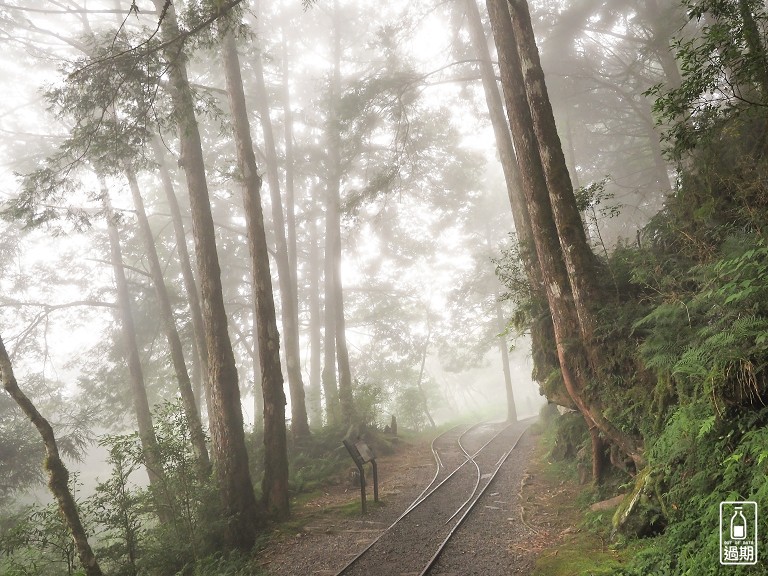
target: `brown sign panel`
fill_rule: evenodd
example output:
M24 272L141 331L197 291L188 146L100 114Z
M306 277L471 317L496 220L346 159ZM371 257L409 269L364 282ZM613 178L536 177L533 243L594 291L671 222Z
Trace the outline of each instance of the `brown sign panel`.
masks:
M362 462L366 463L374 460L375 456L373 452L364 441L360 441L354 444L362 460Z

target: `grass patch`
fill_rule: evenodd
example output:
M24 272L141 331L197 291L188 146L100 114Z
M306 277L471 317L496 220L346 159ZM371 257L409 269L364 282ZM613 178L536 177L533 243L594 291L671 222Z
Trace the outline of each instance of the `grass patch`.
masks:
M634 552L628 548L621 550L613 550L607 546L604 540L596 534L587 530L582 530L577 533L568 535L566 539L555 548L544 551L537 560L533 576L614 576L620 573Z
M618 475L610 479L606 486L597 488L591 484L579 485L577 466L575 460L553 460L551 456L557 434L555 423L540 430L540 439L528 471L530 475L523 492L526 519L535 523L545 519L548 525L549 543L538 555L532 576L616 576L622 574L628 563L639 552L653 545L649 540L632 541L628 544L613 544L610 539L612 509L595 512L590 511L589 506L596 501L614 495L623 478Z

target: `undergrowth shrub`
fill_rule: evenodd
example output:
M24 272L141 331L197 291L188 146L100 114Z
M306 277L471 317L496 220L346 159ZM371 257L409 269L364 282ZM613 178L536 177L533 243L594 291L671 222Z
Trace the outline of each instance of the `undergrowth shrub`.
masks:
M633 373L612 357L612 368L628 387L606 397L608 410L633 412L645 439L648 462L667 527L646 551L637 556L626 574L667 574L682 575L751 573L749 568L719 566L719 502L727 500L755 500L759 509L768 509L768 379L768 250L760 235L744 230L721 236L722 245L705 250L695 261L688 257L661 262L673 244L653 244L643 250L622 248L613 258L629 264L627 298L610 312L612 334L622 334L623 342L612 349L633 350L638 367ZM757 532L764 533L768 526L763 518Z
M109 450L110 476L96 486L94 495L81 505L96 534L95 551L107 572L119 576L182 574L191 574L196 562L219 549L218 535L221 531L218 509L218 497L212 476L198 465L192 446L188 425L180 401L163 403L153 412L159 459L162 465L157 482L150 488L136 485L136 475L143 475L144 457L138 433L105 436L99 442Z
M77 569L78 564L76 550L70 533L64 522L56 503L45 505L38 504L27 506L4 518L0 539L0 573L6 576L77 576L81 573ZM71 488L76 488L76 478L70 482Z

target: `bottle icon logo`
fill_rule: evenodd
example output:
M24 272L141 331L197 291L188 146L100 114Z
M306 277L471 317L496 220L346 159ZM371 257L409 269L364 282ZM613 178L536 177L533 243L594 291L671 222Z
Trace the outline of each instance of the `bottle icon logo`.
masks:
M758 540L757 527L758 511L756 502L750 501L725 501L720 503L720 565L755 565L758 561Z
M742 506L736 506L735 510L730 522L730 535L732 540L743 540L747 538L747 522L742 510Z

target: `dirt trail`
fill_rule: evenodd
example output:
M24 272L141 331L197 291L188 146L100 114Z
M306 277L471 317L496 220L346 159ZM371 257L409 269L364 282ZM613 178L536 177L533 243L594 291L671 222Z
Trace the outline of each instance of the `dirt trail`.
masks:
M270 576L293 576L304 575L333 576L352 557L398 517L432 480L435 469L429 442L411 445L395 454L379 459L380 492L383 506L373 507L366 517L346 515L338 506L359 501L359 490L350 485L330 487L323 495L296 508L294 514L295 522L284 526L262 555L264 568ZM522 483L536 440L529 432L524 435L519 444L477 506L460 529L430 574L445 576L530 574L537 550L537 534L521 517L519 496ZM387 573L380 571L370 576L390 576L391 569L387 568Z

